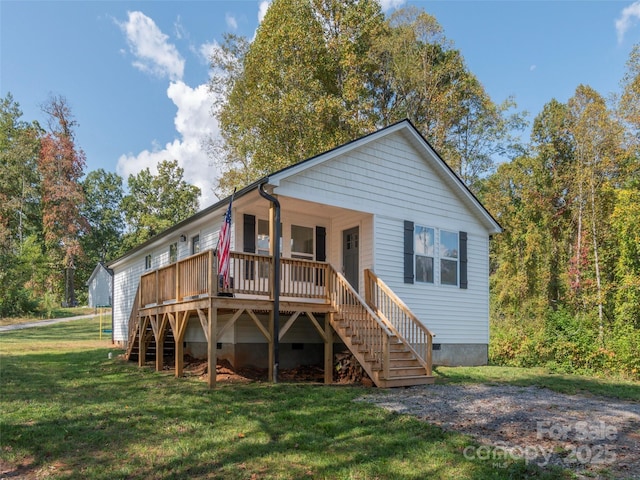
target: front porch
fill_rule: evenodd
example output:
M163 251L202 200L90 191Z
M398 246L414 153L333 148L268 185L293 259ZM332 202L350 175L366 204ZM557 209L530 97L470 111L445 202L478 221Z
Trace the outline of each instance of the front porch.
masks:
M266 344L270 379L277 380L280 342L301 318L307 318L323 344L324 382L332 383L334 342L339 339L351 352L379 388L433 383L431 353L433 335L373 272L365 270L364 298L360 296L343 275L326 262L284 258L279 259L279 295L275 298L273 257L248 253L231 252L231 285L225 289L218 280L217 258L213 250L208 250L142 274L129 320L128 360L138 356L139 366L144 365L148 350L155 349L155 368L162 371L165 356L173 346L175 357L175 376L183 376L185 336L190 319L196 318L206 341L209 387L215 387L216 377L217 346L240 319L250 322Z

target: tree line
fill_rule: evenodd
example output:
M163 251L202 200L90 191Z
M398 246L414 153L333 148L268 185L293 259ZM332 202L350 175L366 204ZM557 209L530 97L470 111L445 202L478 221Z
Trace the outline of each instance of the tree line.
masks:
M112 260L121 254L198 210L199 188L184 182L183 171L175 160L160 162L155 175L147 168L136 175L129 175L125 194L122 178L118 174L99 169L85 174L86 162L85 154L75 141L75 129L78 125L66 99L60 95L50 98L41 107L47 118L47 127L43 128L38 122L24 122L19 105L9 92L0 102L0 285L0 317L46 312L59 305L72 306L86 302L86 283L97 263Z
M566 104L552 98L534 118L529 141L519 139L529 122L511 97L495 104L433 16L415 7L400 9L386 17L375 0L273 0L253 40L229 34L211 58L213 109L222 136L208 144L210 154L221 170L218 195L224 195L265 175L407 117L505 228L491 243L491 362L520 366L541 365L567 372L615 372L639 378L640 365L640 46L633 47L619 93L606 98L587 85L579 85ZM160 167L158 184L148 170L128 179L129 195L122 195L122 179L104 171L90 172L82 182L75 223L53 227L42 216L47 199L43 182L51 181L42 163L43 139L65 128L44 131L36 125L20 123L13 114L13 129L21 131L22 140L12 145L4 116L14 101L3 104L2 163L21 158L2 183L2 214L3 242L2 261L30 267L15 283L16 296L33 292L32 299L51 291L64 292L64 271L71 261L108 259L174 223L176 214L194 212L198 205L168 213L169 198L157 192L171 179L183 183L177 163L165 162ZM37 276L31 271L36 253L49 262L55 258L56 274ZM195 198L186 192L182 201ZM58 233L47 238L47 229Z
M505 228L491 243L491 361L514 366L544 365L562 372L614 372L640 377L640 46L633 47L619 94L606 98L587 85L579 85L566 104L552 98L533 120L530 141L519 140L519 133L529 124L512 97L495 104L433 16L418 8L402 8L386 18L377 2L368 0L274 0L252 41L229 34L212 59L211 91L215 93L214 110L220 125L222 140L210 146L223 172L218 189L225 191L407 117Z

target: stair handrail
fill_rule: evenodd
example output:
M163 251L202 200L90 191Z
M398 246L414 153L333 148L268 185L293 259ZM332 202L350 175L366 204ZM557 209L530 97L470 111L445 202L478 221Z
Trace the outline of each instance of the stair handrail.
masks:
M331 287L328 291L329 301L338 312L344 313L344 306L351 305L362 310L370 321L356 322L352 321L349 325L357 336L364 341L374 359L374 363L382 369L384 377L388 379L390 363L389 350L390 339L395 336L394 332L380 319L344 276L329 264L328 269L330 275ZM337 287L339 284L342 288L341 293ZM367 372L373 379L372 372ZM348 298L343 298L345 294ZM368 369L363 364L363 368Z
M129 318L128 323L128 340L127 349L125 357L128 361L132 352L135 341L135 337L138 333L139 321L139 314L140 292L141 288L139 283L137 288Z
M432 347L434 334L425 326L392 289L370 269L365 269L365 297L367 305L374 309L379 317L388 324L390 329L410 348L418 360L425 369L428 375L432 375Z

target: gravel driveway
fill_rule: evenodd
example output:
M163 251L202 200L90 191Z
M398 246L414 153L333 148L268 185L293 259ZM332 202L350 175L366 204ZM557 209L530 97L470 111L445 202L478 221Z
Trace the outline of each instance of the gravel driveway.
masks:
M479 384L465 385L424 385L423 386L372 393L358 399L376 404L390 411L411 415L447 430L462 432L471 435L480 445L468 445L461 454L470 460L491 462L497 469L503 467L505 459L520 458L542 467L557 465L573 470L581 478L600 478L640 479L640 404L601 397L560 394L545 388Z

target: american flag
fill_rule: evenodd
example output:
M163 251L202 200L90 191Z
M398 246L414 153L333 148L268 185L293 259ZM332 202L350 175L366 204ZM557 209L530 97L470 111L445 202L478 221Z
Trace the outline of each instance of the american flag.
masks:
M226 212L220 232L218 247L218 272L219 278L222 278L223 288L229 288L230 266L230 250L231 228L232 207L233 195L232 195L227 212Z

